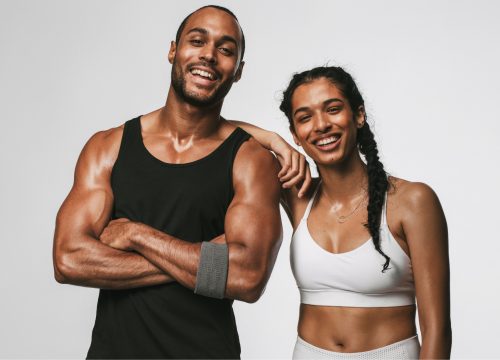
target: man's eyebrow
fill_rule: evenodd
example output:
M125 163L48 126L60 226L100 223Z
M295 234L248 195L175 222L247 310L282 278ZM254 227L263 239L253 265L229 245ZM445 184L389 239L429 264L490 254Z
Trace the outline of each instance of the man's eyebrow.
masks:
M239 48L237 40L233 37L229 35L223 35L219 40L220 43L226 42L230 42L235 44ZM208 33L209 33L207 29L198 27L197 27L190 29L187 33L187 34L194 33L199 33L204 35L208 35Z
M186 33L189 34L195 32L200 33L206 35L208 34L208 30L204 29L205 28L196 27L191 29Z
M239 48L238 43L234 37L227 35L225 35L221 37L220 41L221 43L226 42L231 42L235 44Z

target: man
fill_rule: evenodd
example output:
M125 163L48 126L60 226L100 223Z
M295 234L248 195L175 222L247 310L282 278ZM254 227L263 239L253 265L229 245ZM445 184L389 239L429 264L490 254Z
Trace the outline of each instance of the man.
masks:
M220 113L224 98L233 84L240 79L243 67L244 37L236 17L228 9L209 5L192 13L184 20L170 49L168 58L172 66L172 76L165 107L129 121L120 127L97 133L86 144L77 163L74 184L57 217L54 245L54 266L57 282L100 288L96 319L88 358L239 358L240 349L232 307L232 298L252 303L259 298L271 273L281 241L278 170L275 158L240 129L221 118Z

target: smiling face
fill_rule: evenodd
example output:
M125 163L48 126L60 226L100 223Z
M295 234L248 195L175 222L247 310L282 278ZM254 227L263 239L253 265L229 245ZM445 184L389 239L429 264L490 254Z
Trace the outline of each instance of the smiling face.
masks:
M295 142L304 148L305 152L319 165L334 165L339 164L352 155L357 149L356 138L357 130L363 126L365 120L364 111L362 107L354 114L348 101L343 94L332 82L325 78L320 78L300 85L296 88L291 98L291 113L293 125L292 133Z
M207 7L193 13L188 19L177 44L173 42L169 54L169 60L172 64L172 86L179 97L190 104L202 107L214 105L222 101L234 82L238 82L244 64L241 59L242 32L236 19L226 12L213 8Z

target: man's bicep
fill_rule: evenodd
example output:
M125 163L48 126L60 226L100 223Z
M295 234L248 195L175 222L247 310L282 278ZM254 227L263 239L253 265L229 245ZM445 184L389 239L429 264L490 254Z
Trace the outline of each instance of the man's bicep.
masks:
M228 271L226 286L226 297L254 303L261 295L273 268L281 241L281 225L279 208L280 188L277 175L278 167L273 156L253 141L250 140L242 145L236 157L233 167L233 182L235 194L226 214L225 223L225 237L228 247L229 256Z
M109 148L109 137L105 139L105 134L99 133L91 138L82 151L76 165L75 172L74 183L70 192L61 207L58 213L56 223L56 238L62 233L85 233L96 238L104 228L109 220L111 214L113 203L113 196L110 183L110 174L112 166L109 159L113 157L113 148Z
M54 236L53 249L54 270L57 281L73 283L81 285L86 284L81 274L90 274L82 264L82 260L86 262L95 249L98 236L103 229L111 213L113 200L109 184L106 180L106 173L98 169L105 169L99 165L99 153L93 143L99 144L93 136L82 151L76 166L74 183L71 190L58 211Z
M96 187L92 188L83 188L79 186L74 186L62 205L58 213L56 221L56 238L60 235L64 234L69 235L73 234L84 235L88 235L97 238L100 234L108 222L111 215L113 200L112 194L108 189Z
M269 242L281 236L281 225L279 208L280 194L280 185L277 177L279 165L273 155L251 140L243 144L235 159L233 167L233 185L235 194L226 214L225 229L227 242L239 243L244 246L248 246L255 242L262 246L262 241Z

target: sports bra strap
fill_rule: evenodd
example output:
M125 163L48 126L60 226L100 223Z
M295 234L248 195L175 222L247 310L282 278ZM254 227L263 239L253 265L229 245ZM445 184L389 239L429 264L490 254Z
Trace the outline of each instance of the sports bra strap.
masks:
M309 218L308 217L310 212L316 197L318 191L321 185L321 180L320 180L307 206L304 214L301 220Z
M303 221L303 219L307 219L314 203L316 196L321 185L321 180L320 180L307 206L304 214L302 218ZM386 225L387 223L387 207L388 189L385 193L384 197L384 201L381 216L381 225Z
M388 189L385 193L384 197L384 201L381 216L381 225L386 225L387 223L387 207Z

